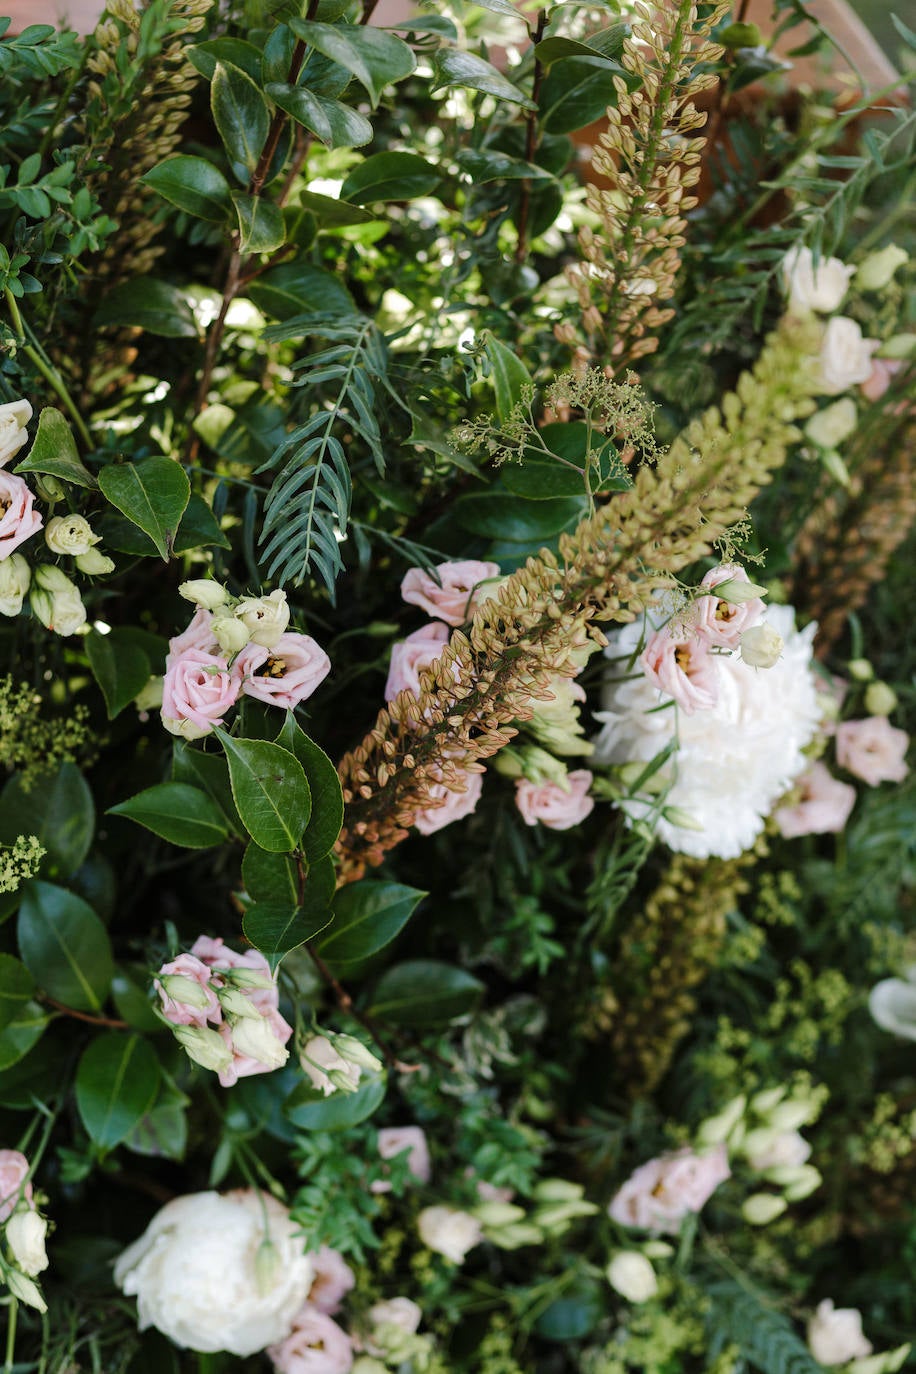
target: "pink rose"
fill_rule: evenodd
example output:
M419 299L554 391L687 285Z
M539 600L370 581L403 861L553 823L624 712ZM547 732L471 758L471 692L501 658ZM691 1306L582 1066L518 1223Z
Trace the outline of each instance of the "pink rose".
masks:
M338 1311L344 1296L354 1287L355 1279L353 1272L338 1252L326 1246L322 1246L316 1253L309 1255L316 1273L308 1297L308 1304L324 1314L332 1316Z
M224 1022L218 1026L217 1031L232 1051L234 1061L228 1067L219 1071L218 1076L221 1087L231 1087L241 1078L274 1071L278 1064L263 1061L239 1050L233 1037L233 1029ZM272 1009L263 1014L264 1020L269 1030L280 1046L285 1046L293 1034L293 1027L288 1024L278 1011Z
M161 999L163 1015L174 1025L193 1025L205 1027L209 1019L218 1024L222 1019L222 1011L211 982L211 973L209 967L191 953L183 953L174 960L163 965L158 976L179 976L190 980L200 988L207 1000L206 1005L201 1007L173 998L157 978L154 985Z
M501 574L498 564L473 560L440 563L435 570L439 581L423 569L413 568L408 571L401 584L401 595L406 602L420 606L432 617L446 622L452 626L462 625L470 618L479 599L478 585Z
M17 1150L0 1149L0 1224L4 1223L12 1214L21 1198L32 1204L32 1184L26 1182L29 1171L28 1159Z
M661 691L669 695L686 714L691 715L697 710L711 709L717 703L718 687L715 662L709 651L708 643L701 639L676 639L666 627L651 634L646 648L639 660L649 681Z
M657 1234L663 1233L676 1234L684 1217L689 1213L698 1213L719 1185L730 1177L725 1144L720 1144L707 1154L699 1155L687 1148L656 1158L639 1167L613 1198L608 1210L611 1218L622 1225L635 1227Z
M853 787L834 778L824 764L818 761L812 764L797 782L802 795L794 805L777 808L773 818L783 838L795 838L807 834L840 833L845 826L856 800L856 793Z
M449 789L440 783L433 783L429 789L431 797L444 799L443 804L418 811L414 818L414 826L422 834L427 836L458 820L462 819L474 811L481 796L483 783L483 773L467 773L465 779L466 785L463 791Z
M173 662L181 658L188 651L196 651L219 656L221 651L212 629L212 613L200 606L184 631L169 640L169 651L166 661L166 668L170 667Z
M594 775L588 770L574 770L567 774L566 785L551 781L535 783L523 778L516 782L516 804L526 824L532 826L540 823L553 830L567 830L581 823L594 809L594 801L588 792Z
M871 786L875 786L885 781L901 782L909 771L904 761L910 738L905 731L892 727L886 716L874 716L864 719L843 722L837 726L836 735L837 760L842 767Z
M385 701L393 701L400 691L409 690L419 694L419 673L438 658L450 637L450 630L444 623L433 621L392 646L389 672L385 690Z
M861 385L862 392L866 399L873 402L879 400L889 388L895 375L903 365L902 360L895 360L879 358L872 358L872 370L869 376Z
M226 714L236 702L241 682L236 674L230 673L225 659L203 651L190 649L173 658L167 669L163 682L162 723L172 733L191 740L211 733L214 727L223 725Z
M380 1157L385 1160L393 1158L405 1151L409 1151L407 1160L408 1172L418 1181L425 1184L429 1181L431 1173L430 1155L424 1131L420 1127L410 1126L384 1128L379 1130L377 1143ZM371 1184L371 1191L377 1194L389 1192L392 1186L382 1179Z
M328 656L311 636L288 631L279 636L271 648L252 643L244 648L235 660L234 669L242 678L241 690L245 695L285 709L292 709L302 701L310 697L327 675L331 666Z
M19 546L42 528L43 522L41 515L32 509L34 498L25 481L16 475L0 469L0 561L7 559Z
M347 1374L353 1363L352 1347L348 1336L328 1315L307 1304L296 1317L292 1332L282 1343L268 1347L267 1352L279 1374Z
M737 648L743 631L756 622L764 611L764 602L758 597L739 603L733 603L708 595L701 595L695 604L695 618L693 623L697 632L708 644L733 649ZM727 581L750 582L744 569L734 564L722 564L706 573L700 587L711 589Z

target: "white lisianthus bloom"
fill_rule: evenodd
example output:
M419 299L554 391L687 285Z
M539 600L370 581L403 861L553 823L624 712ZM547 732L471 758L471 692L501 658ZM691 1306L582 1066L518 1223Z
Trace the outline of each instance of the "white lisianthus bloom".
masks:
M638 1251L625 1250L616 1252L607 1267L606 1276L609 1284L628 1301L635 1304L643 1303L655 1296L658 1290L658 1282L653 1266L648 1258Z
M405 1297L396 1297L374 1304L369 1311L369 1319L373 1328L391 1326L412 1335L418 1330L422 1317L422 1311L418 1304Z
M480 1222L471 1214L446 1206L439 1205L423 1209L418 1216L418 1230L423 1243L430 1249L443 1255L455 1264L462 1264L468 1251L479 1243L482 1238L482 1228Z
M31 405L27 400L22 399L0 405L0 467L4 467L28 440L27 424L33 413Z
M18 553L13 553L9 558L0 562L0 614L7 616L15 616L21 613L25 595L28 591L31 579L31 571L25 557Z
M864 337L858 322L843 316L836 316L829 321L822 338L819 360L821 390L830 395L837 395L867 381L873 369L872 355L879 346L879 340Z
M169 1201L156 1215L142 1236L122 1253L114 1267L115 1282L127 1296L137 1296L139 1330L153 1326L180 1346L201 1352L225 1351L244 1358L286 1338L313 1282L314 1268L286 1208L268 1194L240 1190L223 1195L213 1191L189 1195ZM263 1247L267 1240L276 1253L268 1284L264 1284Z
M783 262L782 272L792 308L805 312L812 311L828 313L838 308L847 292L849 280L856 268L844 265L837 257L821 258L815 268L812 250L806 247L798 247L787 254Z
M18 1209L8 1221L5 1230L5 1237L15 1262L25 1274L34 1277L48 1267L48 1259L45 1246L47 1223L34 1208Z
M48 547L54 554L75 556L87 554L94 545L100 542L100 536L94 534L89 523L84 517L77 514L57 516L49 520L45 528L45 540Z
M285 632L289 624L290 614L285 591L277 590L266 597L240 599L233 613L245 625L251 642L267 648L273 647Z
M656 777L669 788L664 802L691 817L695 828L682 828L663 818L654 821L659 837L674 850L698 857L736 857L754 843L774 805L810 764L803 751L819 730L820 714L816 680L811 668L814 624L796 632L792 608L775 605L768 610L768 622L785 640L780 661L766 673L756 671L734 655L714 655L719 697L712 707L687 714L655 709L669 699L641 673L629 681L608 681L603 693L604 712L596 717L605 723L592 757L603 763L649 762L676 737L679 747ZM641 644L656 625L635 621L612 634L606 654L615 660L615 678L628 677L627 660L638 656ZM631 822L655 815L650 800L628 799L621 804Z
M808 1344L812 1354L819 1363L828 1367L845 1364L851 1360L871 1355L873 1347L863 1334L861 1313L856 1308L836 1309L832 1300L826 1298L818 1305L814 1317L809 1321L807 1331Z

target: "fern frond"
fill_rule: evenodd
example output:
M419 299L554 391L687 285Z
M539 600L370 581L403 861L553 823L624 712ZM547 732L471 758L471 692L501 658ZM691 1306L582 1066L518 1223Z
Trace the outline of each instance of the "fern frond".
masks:
M769 1305L751 1289L731 1281L709 1286L707 1293L711 1303L707 1320L710 1332L710 1356L715 1359L729 1345L737 1346L751 1368L761 1374L822 1374L822 1366L816 1361L784 1315Z

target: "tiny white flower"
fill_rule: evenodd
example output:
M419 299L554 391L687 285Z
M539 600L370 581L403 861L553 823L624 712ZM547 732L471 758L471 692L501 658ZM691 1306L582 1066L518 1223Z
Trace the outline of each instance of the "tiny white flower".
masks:
M784 260L782 270L791 305L796 310L829 313L839 306L847 292L849 280L856 269L833 257L825 258L821 257L816 268L812 251L806 247L799 247L787 254Z

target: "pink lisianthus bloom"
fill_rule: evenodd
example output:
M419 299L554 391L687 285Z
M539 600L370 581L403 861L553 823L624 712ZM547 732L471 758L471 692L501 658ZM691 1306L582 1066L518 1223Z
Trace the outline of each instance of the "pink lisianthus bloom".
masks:
M191 953L183 953L175 959L163 965L159 971L159 976L180 976L190 980L201 988L207 1000L206 1006L200 1007L172 998L157 977L153 982L162 1002L162 1014L174 1025L193 1025L205 1027L208 1021L219 1023L222 1019L222 1012L211 981L211 972L209 967Z
M242 693L271 705L291 710L302 701L310 697L330 671L331 664L327 655L311 636L288 631L279 636L271 648L252 643L246 646L236 658L233 670L239 677Z
M468 773L465 780L466 785L463 791L447 788L441 783L433 783L429 790L434 798L443 797L443 804L418 811L414 818L414 826L422 834L427 836L458 820L465 818L475 810L482 793L483 773Z
M233 1061L227 1068L220 1070L218 1076L221 1087L231 1087L241 1078L274 1071L280 1064L285 1056L279 1056L279 1062L267 1062L245 1053L238 1048L234 1036L234 1029L224 1022L216 1029L232 1051ZM288 1024L278 1011L272 1009L263 1014L263 1021L280 1047L285 1046L293 1034L293 1027ZM240 1025L248 1020L244 1017Z
M26 1182L29 1171L29 1163L25 1156L17 1150L1 1149L0 1154L0 1225L12 1215L21 1197L32 1207L32 1184Z
M871 358L872 368L870 375L861 385L861 391L867 400L874 402L880 399L890 387L894 377L903 365L903 361L881 358Z
M310 1306L327 1315L332 1316L339 1310L343 1297L355 1286L355 1275L338 1252L326 1246L322 1246L319 1250L310 1256L316 1273L307 1300Z
M661 691L669 695L686 714L691 715L697 710L712 709L718 700L718 687L715 661L710 654L708 643L698 637L691 639L676 639L665 627L652 633L639 660L649 681Z
M814 763L799 780L797 786L801 790L799 800L792 805L778 808L774 813L774 819L782 837L789 839L809 834L838 833L844 829L856 800L856 793L853 787L834 778L826 766L819 761Z
M736 649L742 633L759 619L765 609L763 601L757 597L740 603L734 603L709 595L701 595L696 602L693 626L698 634L711 645ZM700 584L701 588L710 589L729 581L750 581L744 569L734 564L723 564L707 572Z
M0 561L7 559L18 547L42 528L43 522L41 515L33 509L34 496L23 479L0 468Z
M392 701L404 689L419 694L419 674L439 657L449 639L450 633L448 626L434 620L392 646L389 672L385 688L385 701Z
M195 651L217 656L221 654L219 645L212 631L212 613L199 606L184 632L169 639L169 650L166 662L167 669L189 651Z
M730 1176L725 1144L720 1144L710 1152L700 1155L687 1148L655 1158L638 1168L616 1194L608 1208L610 1217L622 1225L635 1227L657 1234L663 1233L676 1234L684 1217L689 1213L698 1213L718 1186Z
M406 602L420 606L432 617L453 626L461 625L470 618L480 598L480 584L501 574L497 563L472 560L456 562L447 562L437 565L438 582L431 574L419 568L411 568L402 580L401 595Z
M908 774L905 757L909 743L909 736L905 731L892 727L886 716L874 716L863 719L843 722L836 728L836 744L837 760L842 767L872 787L886 781L901 782Z
M405 1151L409 1151L407 1162L409 1172L418 1182L428 1183L431 1173L430 1156L425 1134L421 1128L413 1126L397 1127L379 1129L377 1143L380 1157L387 1160L395 1157ZM387 1181L377 1180L370 1185L371 1191L377 1194L391 1191L391 1185Z
M552 781L534 783L523 777L516 782L516 804L526 824L532 827L538 823L555 830L567 830L581 823L594 809L594 799L588 794L594 775L588 770L574 770L566 775L566 785Z
M268 1347L267 1352L279 1374L348 1374L353 1362L353 1353L349 1337L329 1316L307 1303L297 1316L291 1334L281 1343Z
M167 730L186 739L200 738L212 732L213 728L224 724L226 714L234 705L239 694L240 681L234 673L230 673L226 660L204 651L189 649L171 660L163 680L162 722Z

